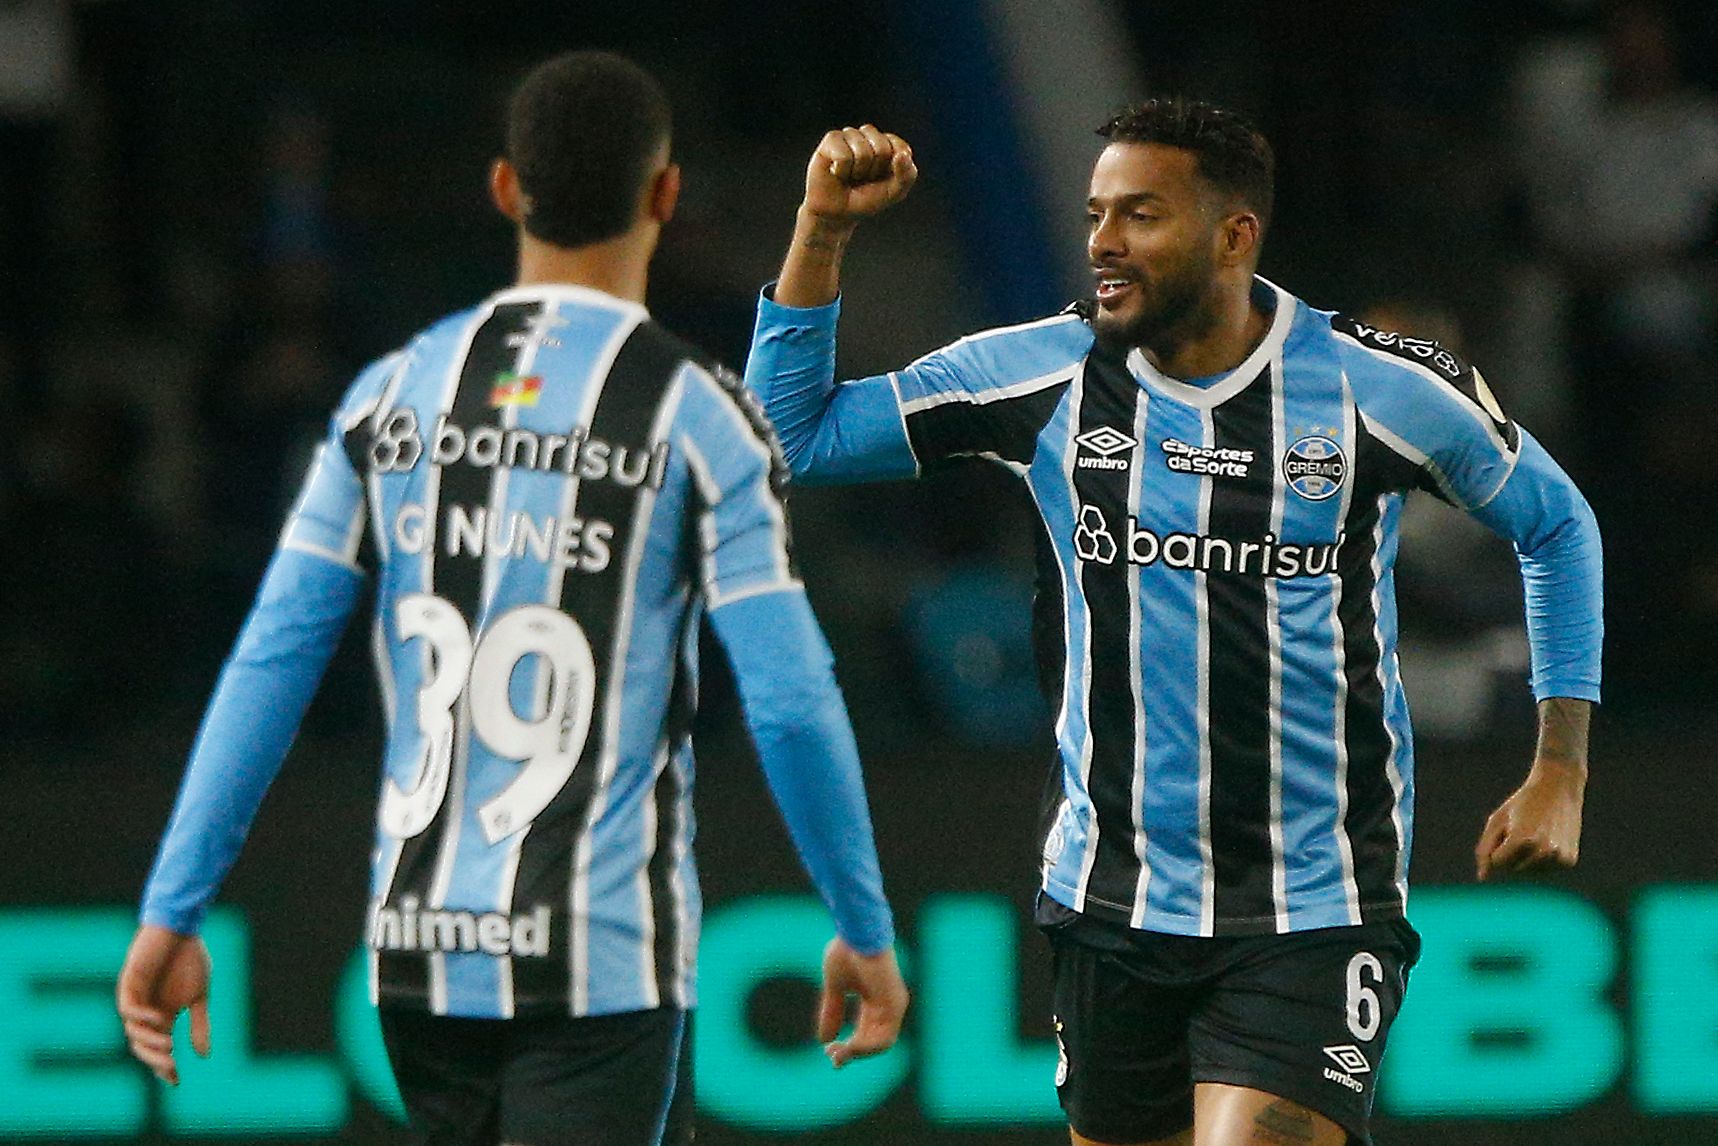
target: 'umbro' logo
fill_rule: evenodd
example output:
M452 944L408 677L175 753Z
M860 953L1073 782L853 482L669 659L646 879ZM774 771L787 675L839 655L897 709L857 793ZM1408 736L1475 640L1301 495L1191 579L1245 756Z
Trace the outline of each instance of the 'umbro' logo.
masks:
M1372 1070L1369 1061L1361 1050L1353 1044L1335 1046L1326 1046L1322 1048L1324 1053L1344 1071L1350 1074L1368 1073Z
M1080 456L1075 463L1078 468L1113 470L1127 469L1128 459L1114 456L1138 445L1136 439L1110 426L1100 426L1076 437L1075 443L1081 449L1097 456Z

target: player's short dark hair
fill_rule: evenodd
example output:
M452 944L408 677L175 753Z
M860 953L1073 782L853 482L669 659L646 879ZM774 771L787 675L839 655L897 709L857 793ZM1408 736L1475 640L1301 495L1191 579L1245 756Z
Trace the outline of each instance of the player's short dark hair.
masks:
M528 205L523 225L530 235L561 247L578 247L613 237L632 226L640 195L659 149L671 134L671 108L662 86L644 69L617 54L598 51L576 51L557 56L535 67L515 88L508 107L505 155L517 171Z
M1123 108L1098 129L1098 134L1113 143L1152 143L1185 149L1195 154L1200 174L1222 193L1237 197L1268 226L1274 199L1274 155L1270 144L1250 119L1208 102L1177 96L1151 98Z

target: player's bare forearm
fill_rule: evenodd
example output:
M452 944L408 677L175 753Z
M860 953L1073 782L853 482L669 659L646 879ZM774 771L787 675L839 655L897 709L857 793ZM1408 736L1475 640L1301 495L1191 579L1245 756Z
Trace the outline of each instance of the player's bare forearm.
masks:
M1539 737L1534 762L1524 783L1489 817L1475 850L1477 875L1482 881L1497 875L1547 866L1572 867L1578 859L1587 771L1591 703L1582 699L1553 697L1539 704Z
M815 307L830 304L839 295L841 260L858 221L886 209L904 198L918 176L910 146L901 138L868 125L827 132L808 163L804 195L798 213L794 235L775 290L775 302L788 307Z
M828 305L838 297L840 290L840 268L846 246L857 226L857 220L832 220L810 213L802 207L796 220L795 231L774 292L774 299L780 305L792 307L815 307Z
M1541 765L1578 773L1583 784L1587 769L1589 732L1592 704L1588 701L1564 697L1552 697L1541 701L1538 707L1539 729L1535 768Z

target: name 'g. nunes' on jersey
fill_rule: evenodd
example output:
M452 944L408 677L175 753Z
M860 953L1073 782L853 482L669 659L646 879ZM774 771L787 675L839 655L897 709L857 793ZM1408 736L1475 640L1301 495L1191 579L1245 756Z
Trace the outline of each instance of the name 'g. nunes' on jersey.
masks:
M642 306L571 285L516 287L439 323L361 374L336 415L207 716L144 902L144 921L194 932L280 763L368 573L376 576L374 648L388 721L367 932L377 998L468 1018L548 1011L585 1015L692 1004L700 901L693 857L691 718L698 690L698 619L706 607L729 656L765 772L802 856L849 944L868 954L892 943L852 735L832 676L831 659L790 563L778 446L745 388L652 323Z
M1445 349L1316 310L1260 279L1254 301L1274 315L1267 337L1243 363L1221 376L1188 382L1165 377L1138 351L1101 344L1078 309L1037 322L974 334L890 374L835 385L833 355L837 306L791 310L763 297L746 379L763 398L796 475L834 481L910 476L953 457L988 457L1025 479L1044 524L1039 585L1064 651L1055 728L1064 797L1044 844L1042 890L1065 907L1148 930L1202 936L1290 932L1401 916L1413 827L1414 760L1407 705L1397 667L1393 572L1403 496L1422 488L1469 512L1515 544L1524 576L1535 695L1597 699L1602 619L1598 528L1582 496L1542 448L1504 415L1479 372Z

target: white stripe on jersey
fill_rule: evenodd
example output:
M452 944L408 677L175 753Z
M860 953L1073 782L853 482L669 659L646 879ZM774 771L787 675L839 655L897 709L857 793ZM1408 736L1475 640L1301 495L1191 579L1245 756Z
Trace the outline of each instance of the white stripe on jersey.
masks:
M972 405L984 405L1020 397L1057 385L1068 382L1079 372L1084 357L1038 377L992 389L976 392L960 390L941 391L901 402L900 408L903 418L948 404L957 402ZM898 372L892 372L890 376L899 397Z
M1453 505L1466 506L1467 502L1456 490L1434 460L1361 409L1359 415L1369 433L1394 452L1413 465L1424 470Z
M1211 835L1212 760L1210 730L1210 635L1207 573L1195 569L1194 580L1196 622L1196 723L1199 763L1198 802L1199 847L1202 869L1201 884L1200 935L1210 937L1214 932L1214 864ZM1214 482L1205 479L1201 484L1197 514L1196 532L1202 536L1210 534L1210 510ZM1211 448L1215 442L1214 421L1210 408L1200 410L1202 429L1201 444Z
M1079 315L1071 313L1059 313L1047 317L1007 326L992 328L963 336L947 346L922 356L908 366L915 366L938 354L957 347L978 343L1001 335L1020 332L1066 323L1084 321Z
M339 549L335 550L318 542L299 536L306 506L320 491L324 483L323 475L329 464L329 445L325 440L316 446L298 497L283 525L277 541L278 548L295 550L319 557L359 573L364 572L357 560L364 524L364 506L361 498L352 506Z
M689 746L689 739L671 747L670 767L675 768L678 776L679 805L677 812L681 829L674 836L670 881L675 906L678 942L673 990L675 1004L685 1010L693 1005L692 990L689 975L695 965L697 945L697 926L693 918L691 896L684 877L691 847L691 824L695 812L691 798L691 779L684 765L684 752ZM690 627L689 638L695 642L699 626L693 623Z
M1133 771L1130 795L1134 830L1134 855L1139 868L1130 923L1135 928L1143 928L1148 909L1148 898L1151 874L1147 857L1148 839L1144 822L1143 802L1145 793L1148 728L1143 695L1142 622L1139 596L1141 573L1129 566L1125 572L1128 590L1130 683L1135 733ZM1150 403L1144 393L1136 396L1132 433L1135 443L1132 452L1127 509L1131 519L1138 520L1140 513L1140 503L1147 467L1147 418Z
M337 552L311 542L289 537L280 542L280 549L297 551L318 557L360 574L365 572L357 562L346 554ZM361 537L362 518L361 511L358 517L359 529L356 535Z
M896 412L901 425L903 441L906 443L909 455L914 459L914 477L922 476L922 467L912 443L911 435L903 407L905 402L899 383L899 372L895 371L886 375L894 395Z
M1270 836L1272 859L1272 892L1276 930L1286 934L1290 929L1286 880L1283 792L1284 776L1283 718L1283 640L1278 581L1268 576L1264 579L1269 676L1268 726L1270 766ZM1271 406L1271 445L1267 457L1278 458L1286 452L1286 373L1282 345L1278 346L1270 362ZM1271 466L1272 494L1269 531L1273 537L1283 537L1287 481L1281 465ZM1337 581L1332 568L1330 580Z
M754 597L783 592L804 592L804 583L796 579L790 579L752 585L729 594L709 593L707 607L712 610Z

